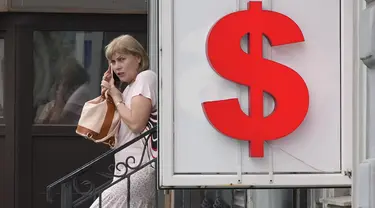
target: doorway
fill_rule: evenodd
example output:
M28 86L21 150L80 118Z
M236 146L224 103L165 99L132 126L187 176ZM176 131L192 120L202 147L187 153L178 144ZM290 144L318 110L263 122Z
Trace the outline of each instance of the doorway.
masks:
M147 14L118 15L86 14L13 13L2 13L0 17L0 37L0 59L4 59L4 67L0 71L0 85L3 86L0 91L0 206L8 208L35 207L39 208L48 207L59 207L61 203L57 200L51 205L46 203L46 186L109 149L102 145L95 144L78 136L75 132L77 117L63 117L61 111L69 111L76 115L81 112L77 105L66 105L83 103L99 95L101 78L107 66L107 62L104 56L104 46L120 34L131 34L147 49ZM61 83L66 83L63 89ZM76 95L74 100L74 91Z

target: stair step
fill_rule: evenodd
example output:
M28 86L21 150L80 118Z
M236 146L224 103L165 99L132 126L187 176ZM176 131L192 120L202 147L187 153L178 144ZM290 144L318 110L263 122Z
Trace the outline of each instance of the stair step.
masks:
M322 204L333 205L331 206L342 207L351 207L351 196L339 196L337 197L322 198L319 200Z
M246 194L247 194L246 190L235 190L233 193L234 197L233 195L233 203L234 207L232 208L241 208L245 207L246 201Z

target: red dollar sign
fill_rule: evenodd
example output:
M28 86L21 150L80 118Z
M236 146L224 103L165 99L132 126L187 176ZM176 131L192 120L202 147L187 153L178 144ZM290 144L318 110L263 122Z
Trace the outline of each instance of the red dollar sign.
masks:
M232 99L208 102L203 102L203 107L208 119L217 130L230 137L237 139L250 141L250 157L264 157L264 141L279 139L293 132L303 121L307 113L309 105L309 96L306 84L299 74L286 66L270 60L264 59L262 55L262 35L266 36L272 46L294 43L304 41L303 35L297 24L285 15L271 11L262 10L262 2L249 2L247 10L235 12L225 16L216 23L209 34L207 42L207 55L214 70L224 78L243 85L249 86L249 116L242 112L238 99ZM273 96L276 104L273 112L267 117L263 117L263 92L267 92ZM249 32L249 54L245 53L240 46L240 39Z

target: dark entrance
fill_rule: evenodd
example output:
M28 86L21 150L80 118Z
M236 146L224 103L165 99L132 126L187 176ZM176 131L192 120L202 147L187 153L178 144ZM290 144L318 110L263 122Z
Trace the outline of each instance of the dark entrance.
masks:
M59 207L59 200L53 205L47 205L45 192L46 186L61 177L107 150L104 146L95 144L75 135L75 125L77 121L74 115L78 113L77 105L100 94L100 80L107 66L104 54L104 46L112 39L121 34L130 34L137 38L147 50L147 14L126 15L66 14L2 13L0 17L0 61L5 60L0 68L0 135L0 207L9 208L28 208ZM64 112L70 112L69 116L63 116Z

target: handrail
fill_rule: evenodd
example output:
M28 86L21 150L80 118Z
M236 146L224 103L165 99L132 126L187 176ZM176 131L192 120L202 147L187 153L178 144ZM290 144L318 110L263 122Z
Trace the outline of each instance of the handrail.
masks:
M126 178L128 178L132 175L144 168L151 164L151 163L156 162L156 158L151 160L146 163L142 164L139 168L130 173L119 177L119 179L112 183L107 183L99 187L94 191L90 194L92 195L96 195L101 193L108 188L116 184L122 180ZM91 197L86 195L80 198L73 202L74 207L81 205L84 202ZM128 191L128 198L130 193Z
M70 182L76 177L86 172L88 169L99 161L110 156L112 156L116 153L128 147L148 135L156 132L157 130L157 126L154 126L154 127L136 137L118 148L109 150L96 158L85 164L79 168L59 179L47 186L47 192L46 190L47 197L47 201L51 203L53 201L51 192L56 186L66 184L64 183ZM130 174L125 174L126 176L120 176L124 178L126 178L125 177ZM151 163L151 161L147 163L147 164Z

